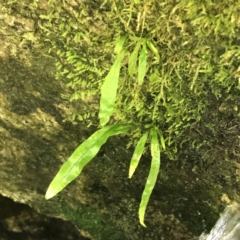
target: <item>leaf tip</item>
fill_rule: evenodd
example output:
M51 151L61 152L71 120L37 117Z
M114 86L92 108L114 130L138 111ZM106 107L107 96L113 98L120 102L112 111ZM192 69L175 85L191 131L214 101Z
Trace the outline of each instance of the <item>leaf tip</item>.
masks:
M144 219L140 219L140 223L143 227L147 227L144 222Z
M133 175L135 171L135 167L134 169L131 165L130 167L129 172L129 177L127 178L132 178Z
M53 191L49 188L46 193L45 196L46 201L47 200L51 198L56 195Z
M145 209L142 209L140 206L139 211L139 219L140 223L143 227L147 227L144 222Z

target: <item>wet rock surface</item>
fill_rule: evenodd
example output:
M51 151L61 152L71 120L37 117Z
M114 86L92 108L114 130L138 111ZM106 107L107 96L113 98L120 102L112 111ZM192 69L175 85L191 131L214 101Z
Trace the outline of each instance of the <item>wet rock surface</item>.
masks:
M225 199L239 201L240 158L239 149L239 114L229 106L229 102L216 103L212 110L219 108L220 114L213 115L211 111L206 113L201 123L196 125L190 134L199 134L203 140L207 142L206 147L194 152L189 150L187 146L179 151L179 161L172 162L162 158L161 172L151 198L146 214L146 229L140 226L138 220L138 208L148 172L150 163L150 157L147 153L140 162L138 170L132 180L127 179L129 163L133 149L126 150L127 139L123 137L113 137L101 150L97 156L86 167L78 178L68 186L65 190L49 201L44 200L44 195L49 184L61 165L78 145L94 132L95 128L87 128L85 123L64 123L63 119L72 111L73 107L70 103L62 99L61 95L66 90L62 84L54 78L56 70L54 66L54 60L46 55L47 51L39 41L39 45L21 44L22 39L15 36L14 32L35 31L34 18L20 15L20 10L14 5L14 11L1 14L1 30L4 26L5 35L1 35L0 41L0 170L1 194L10 198L17 202L27 204L42 214L49 216L70 220L77 226L82 235L91 239L105 240L189 240L194 236L198 236L205 230L211 229L226 205ZM215 135L208 129L215 124L217 128ZM33 233L29 232L25 239L31 239ZM234 102L240 109L238 98Z
M28 206L23 204L17 203L6 197L0 196L0 239L3 240L89 240L89 238L83 237L74 225L70 222L64 221L60 219L52 218L47 217L38 213Z

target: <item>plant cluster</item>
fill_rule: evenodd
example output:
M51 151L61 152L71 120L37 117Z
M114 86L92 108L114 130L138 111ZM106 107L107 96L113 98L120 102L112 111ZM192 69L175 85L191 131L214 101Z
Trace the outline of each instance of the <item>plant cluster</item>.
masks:
M80 111L71 117L72 121L76 117L81 120L94 116L90 124L96 124L96 112L100 123L100 128L88 139L77 148L69 159L62 167L50 185L46 195L47 199L52 197L64 188L67 184L78 176L83 168L97 153L110 136L122 133L127 133L130 140L129 145L136 146L130 165L129 178L133 174L144 151L150 146L152 158L150 172L143 192L139 210L140 223L145 226L144 221L144 215L149 198L155 185L160 166L160 152L165 153L170 159L174 159L177 148L188 141L192 141L191 136L187 134L192 127L201 120L202 115L211 104L211 95L218 99L234 89L239 88L240 70L239 66L240 54L240 1L223 1L216 3L210 0L183 0L179 1L135 0L108 0L96 2L88 1L76 1L72 3L58 4L57 0L49 0L52 11L40 16L43 22L39 25L46 35L46 39L50 44L50 51L57 55L57 77L66 82L66 86L71 88L72 93L64 97L79 104ZM194 140L193 147L200 146L200 142Z

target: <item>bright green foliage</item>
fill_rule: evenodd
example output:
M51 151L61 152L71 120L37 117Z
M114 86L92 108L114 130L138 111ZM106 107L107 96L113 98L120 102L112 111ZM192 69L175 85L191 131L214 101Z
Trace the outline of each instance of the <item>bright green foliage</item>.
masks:
M130 76L130 77L134 77L133 76L137 71L137 64L139 49L141 45L141 43L139 40L136 44L136 45L133 51L130 55L128 65L128 72Z
M62 166L53 180L49 186L45 196L46 199L50 199L63 189L80 174L84 166L92 160L92 158L96 156L102 146L107 140L111 136L116 135L121 133L125 133L132 127L128 125L115 124L115 125L106 126L99 130L98 130L93 134L78 147L73 153L70 157Z
M157 61L158 64L160 60L160 56L158 51L152 42L148 40L147 43L147 45L152 52L155 56Z
M112 66L108 74L105 79L103 84L101 88L101 93L100 108L99 113L100 125L103 126L109 121L110 117L112 114L114 109L115 101L117 93L118 83L121 65L121 62L124 56L124 50L118 57Z
M114 53L116 54L120 54L123 48L124 43L127 37L127 35L122 36L119 40L118 40L114 49Z
M145 187L143 192L139 209L139 216L140 222L143 226L147 227L146 226L144 223L144 218L147 205L151 194L156 183L158 174L160 169L160 148L158 138L157 131L154 127L152 130L151 128L151 154L152 158L150 170Z
M140 139L136 146L130 163L129 174L129 178L131 178L135 171L139 163L141 157L144 151L145 145L148 137L149 131L147 131Z
M166 148L165 141L161 130L157 128L157 131L160 138L160 142L163 149L165 150Z
M142 84L146 73L147 63L147 53L146 44L146 40L144 40L142 44L142 49L140 53L139 59L138 72L138 82L141 86Z
M57 77L66 83L67 89L63 96L74 104L78 111L71 116L70 120L78 119L87 121L98 126L98 121L95 117L99 111L100 125L104 125L111 119L111 123L122 123L135 126L128 132L129 140L128 146L136 146L135 151L138 155L132 169L136 169L138 161L145 146L151 145L152 160L152 164L157 160L158 150L156 146L158 141L162 152L170 159L177 159L177 148L195 148L201 146L202 142L198 134L191 134L201 122L203 115L216 109L216 101L232 93L239 95L240 83L239 59L240 55L239 45L240 39L240 17L239 12L240 0L232 1L220 1L216 2L205 0L200 1L194 0L168 1L151 0L147 1L131 0L80 1L73 7L68 4L59 4L57 0L51 0L49 14L39 16L42 20L39 24L50 47L50 52L58 57L56 65L58 71ZM151 192L149 187L153 187L155 183L152 179L152 185L147 188L147 197L141 205L140 219L142 224L147 203ZM151 140L144 143L144 135L151 126L158 126L151 130ZM157 170L151 168L149 178L155 179ZM156 132L158 137L156 141Z

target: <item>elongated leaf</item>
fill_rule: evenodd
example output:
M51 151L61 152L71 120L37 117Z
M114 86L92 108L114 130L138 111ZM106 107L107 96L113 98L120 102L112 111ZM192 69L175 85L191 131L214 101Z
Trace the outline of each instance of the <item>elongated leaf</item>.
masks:
M147 56L146 41L143 41L143 44L142 49L139 56L138 74L138 83L141 85L142 84L146 73L147 63Z
M164 150L166 149L165 144L165 140L163 136L162 131L159 129L157 129L158 135L159 133L160 141L161 145Z
M135 47L129 58L128 65L128 71L130 76L133 77L133 76L137 71L137 62L140 45L140 42L138 42Z
M147 41L147 44L150 49L152 52L156 57L158 61L160 60L160 56L157 49L156 48L151 41Z
M114 125L107 126L97 131L93 134L78 147L73 153L68 160L64 163L55 177L50 184L46 193L45 198L50 199L63 189L80 174L84 166L97 154L101 147L107 140L111 136L127 132L131 127L131 125L125 125L118 124Z
M141 157L143 153L145 145L149 132L148 130L140 139L138 142L133 154L130 164L129 174L129 178L131 178L137 167L139 163Z
M117 42L114 49L114 53L118 55L121 53L124 43L127 37L127 35L125 35L121 37Z
M110 70L104 81L103 86L102 84L101 91L100 108L99 113L100 125L103 126L109 121L110 117L112 114L114 109L116 96L117 92L119 77L121 65L121 62L124 56L124 52L122 52L115 61Z
M139 216L140 222L145 228L146 226L144 223L144 218L146 209L150 196L155 185L160 168L160 151L158 138L156 129L154 128L152 129L151 130L151 152L152 158L150 170L145 187L143 192L139 209Z

